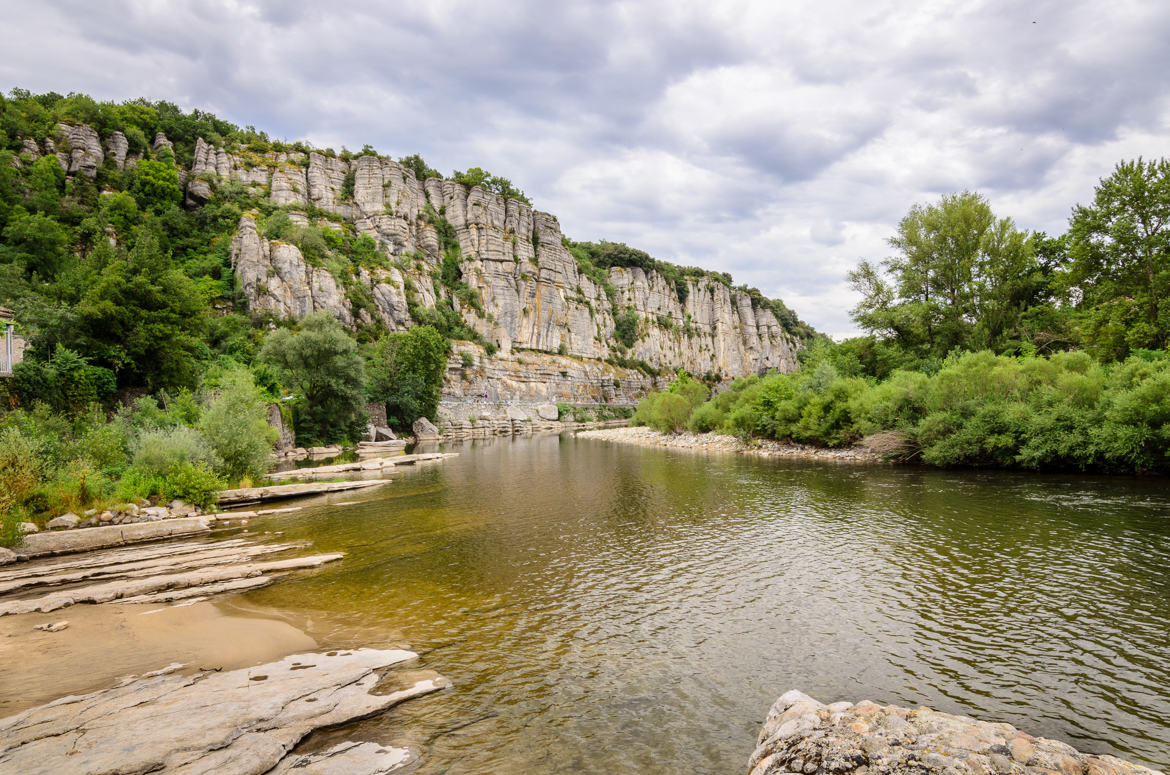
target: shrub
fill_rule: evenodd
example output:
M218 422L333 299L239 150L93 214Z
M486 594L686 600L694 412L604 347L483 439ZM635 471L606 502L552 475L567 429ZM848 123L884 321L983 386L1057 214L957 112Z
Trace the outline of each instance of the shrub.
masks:
M207 407L199 421L199 431L222 462L216 472L233 481L245 476L260 479L267 473L273 444L279 433L267 422L268 408L247 370L239 369L228 374L223 381L220 394Z
M673 393L651 393L640 401L631 424L645 425L664 433L677 433L686 426L692 407L684 397Z
M184 426L178 426L173 428L142 432L133 446L132 466L145 476L165 478L184 464L200 465L213 471L224 464L207 441L197 430Z
M712 403L704 403L694 409L688 422L688 428L693 431L701 433L717 431L723 426L727 419L725 415Z
M157 493L165 499L178 498L202 509L207 509L217 502L219 490L224 489L225 483L206 465L183 462L172 470L164 479L162 491Z

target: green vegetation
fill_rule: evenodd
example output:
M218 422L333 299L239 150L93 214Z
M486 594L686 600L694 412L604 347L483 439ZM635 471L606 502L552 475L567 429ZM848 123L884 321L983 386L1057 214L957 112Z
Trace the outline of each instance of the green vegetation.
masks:
M42 401L0 416L0 544L12 544L18 539L17 524L22 521L40 522L68 511L77 513L150 498L166 501L175 497L202 508L213 507L217 491L242 480L244 484L267 473L273 432L266 422L267 407L247 369L209 375L208 388L196 395L186 391L139 398L108 415L93 403L78 411L57 411Z
M670 433L684 428L832 447L848 446L866 439L876 452L901 460L920 460L931 465L1019 467L1040 470L1097 470L1119 472L1170 471L1170 361L1165 357L1132 356L1124 362L1102 365L1083 352L1062 352L1049 357L996 355L986 351L951 355L936 374L898 370L883 382L840 371L829 348L823 348L800 373L738 379L706 403L687 405L673 392L651 394L640 404L634 421Z
M510 199L516 199L531 207L531 201L522 191L514 187L510 180L496 176L477 167L473 167L464 172L456 170L452 175L453 180L469 188L477 186L489 191Z
M298 440L305 444L342 442L360 437L367 422L365 362L356 343L337 319L327 312L317 312L302 318L297 333L281 328L267 337L259 358L275 368L283 385L291 391L293 421Z
M801 373L745 378L688 411L670 392L650 395L640 404L636 421L670 433L685 428L833 447L862 443L884 456L942 466L984 466L1119 472L1170 472L1170 317L1166 302L1170 289L1170 162L1123 162L1098 186L1092 205L1075 207L1068 234L1055 238L1019 230L1009 218L997 218L981 195L965 192L912 208L890 241L897 254L876 265L865 261L850 276L863 298L854 311L855 321L871 334L835 344L822 337L801 354Z
M386 335L378 341L371 355L367 370L369 375L368 390L370 400L385 404L389 423L395 428L406 429L418 418L425 417L433 421L437 420L437 412L450 344L442 334L431 326L417 326L405 332ZM469 353L463 353L464 368L469 366L472 359Z

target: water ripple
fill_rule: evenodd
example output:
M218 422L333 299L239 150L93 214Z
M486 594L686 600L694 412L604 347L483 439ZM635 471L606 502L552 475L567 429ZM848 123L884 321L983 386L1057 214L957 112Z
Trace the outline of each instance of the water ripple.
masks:
M650 771L742 772L764 714L775 696L794 686L826 700L863 697L995 719L1099 753L1111 753L1161 768L1170 764L1170 498L1162 481L843 467L683 454L555 437L479 444L439 467L408 472L380 499L337 512L324 508L281 519L285 537L310 537L321 550L346 549L347 562L252 594L258 601L303 612L307 629L329 646L408 642L455 683L454 691L403 706L389 717L364 723L370 736L389 724L425 751L421 773L522 773L537 767L553 772L620 773Z

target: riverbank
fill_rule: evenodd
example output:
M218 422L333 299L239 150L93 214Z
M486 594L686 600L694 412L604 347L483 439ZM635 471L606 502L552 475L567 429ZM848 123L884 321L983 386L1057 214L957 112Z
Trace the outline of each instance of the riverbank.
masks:
M618 443L650 447L660 447L685 451L729 453L767 458L787 458L817 460L829 462L865 464L876 464L884 462L880 456L861 448L830 449L758 439L745 442L733 436L711 433L700 434L687 432L676 434L667 434L642 426L627 427L580 431L576 436Z
M992 723L923 708L911 709L890 705L884 707L870 701L824 704L794 689L779 698L769 712L750 763L750 775L879 773L942 772L955 775L994 773L1008 775L1039 775L1053 773L1068 775L1159 775L1163 773L1107 755L1098 756L1082 753L1063 742L1030 735L1006 723Z

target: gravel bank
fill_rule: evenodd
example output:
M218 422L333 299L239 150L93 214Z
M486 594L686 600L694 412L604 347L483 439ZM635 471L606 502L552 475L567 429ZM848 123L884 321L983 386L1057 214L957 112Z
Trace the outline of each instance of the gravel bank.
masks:
M732 436L711 433L703 434L690 433L666 434L641 426L631 427L583 431L578 433L578 437L591 438L620 443L694 451L731 453L771 458L790 458L819 460L831 462L876 464L884 462L876 455L860 448L829 449L764 440L754 440L746 443Z

